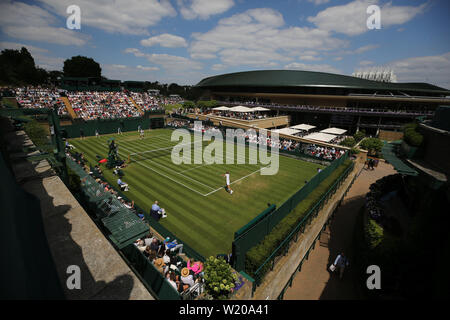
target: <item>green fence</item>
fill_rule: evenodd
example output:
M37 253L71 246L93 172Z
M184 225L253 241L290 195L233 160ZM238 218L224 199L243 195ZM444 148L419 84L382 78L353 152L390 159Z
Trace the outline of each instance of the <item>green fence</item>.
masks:
M247 225L236 232L232 247L233 251L233 265L236 270L245 270L245 256L248 250L259 243L270 231L304 199L324 180L339 166L348 158L348 151L342 157L334 161L322 171L316 175L306 184L278 208L268 213L267 209L254 219L255 223L252 225Z
M65 126L61 126L61 129L65 138L76 138L80 137L81 131L82 129L84 136L94 136L97 129L99 135L117 133L119 128L120 128L122 132L137 131L139 126L144 130L164 127L164 118L162 117L149 118L147 115L143 117L117 119L106 119L90 120L86 121L82 119L75 119L72 125Z
M333 219L335 214L339 208L343 200L352 186L354 182L359 175L355 175L350 184L347 188L337 205L333 212L325 223L307 251L301 260L294 272L289 279L287 283L277 298L277 300L282 300L287 289L292 286L293 279L296 275L296 273L301 271L304 261L308 260L310 252L314 250L316 242L320 239L320 237L325 230L328 225L330 224ZM340 184L345 180L349 173L353 168L353 164L341 178L341 183L335 183L335 187L339 188ZM297 233L289 239L285 241L288 242L293 241L291 240L297 241L298 236L299 234ZM260 276L257 284L261 282L261 278Z
M354 167L353 161L350 166L345 171L333 184L321 198L305 215L302 219L293 229L289 234L278 246L253 274L255 281L253 284L253 292L257 286L260 285L265 275L269 270L273 270L276 257L287 254L292 241L296 242L300 234L304 232L306 228L318 214L320 211L339 188L346 179ZM303 260L308 258L310 250L314 249L314 241L313 244L308 250ZM298 267L301 268L301 263Z

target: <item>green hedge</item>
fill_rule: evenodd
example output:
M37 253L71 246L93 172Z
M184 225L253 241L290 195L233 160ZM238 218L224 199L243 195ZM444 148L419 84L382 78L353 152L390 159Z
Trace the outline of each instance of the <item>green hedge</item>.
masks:
M356 141L353 137L347 137L349 138L345 138L340 144L341 145L352 148L353 147L355 146L357 142Z
M365 226L365 238L367 245L369 249L373 249L375 248L382 242L384 233L384 229L374 220L370 218L369 217L368 221Z
M357 142L361 141L364 137L365 139L366 134L365 136L365 130L361 130L363 131L359 131L355 133L354 138L356 141Z
M366 150L370 151L373 150L377 152L377 153L381 152L383 145L383 141L377 138L366 138L361 142L360 146Z
M423 136L417 131L418 127L418 123L413 123L405 125L404 130L404 141L410 145L414 147L418 147L422 144L423 140Z
M300 222L309 211L323 196L345 171L352 164L352 160L346 160L327 178L315 189L288 215L278 223L268 235L257 245L248 251L246 255L245 270L250 276L255 276L255 272L274 251L286 238L289 234ZM270 263L267 263L261 270L259 273L260 276L264 275L270 267Z

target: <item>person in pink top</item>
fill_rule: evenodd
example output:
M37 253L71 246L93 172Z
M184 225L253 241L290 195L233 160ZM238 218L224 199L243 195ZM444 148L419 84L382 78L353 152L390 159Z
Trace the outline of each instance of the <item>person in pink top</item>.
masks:
M187 268L193 272L194 272L195 275L199 274L203 269L203 265L200 261L196 262L195 263L193 259L190 259L187 263Z

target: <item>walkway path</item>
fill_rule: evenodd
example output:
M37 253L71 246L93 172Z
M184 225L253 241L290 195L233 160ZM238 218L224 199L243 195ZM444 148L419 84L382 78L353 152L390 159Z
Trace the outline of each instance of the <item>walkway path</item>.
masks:
M346 270L343 280L339 280L339 278L336 274L330 275L327 269L330 264L341 250L349 256L350 264L353 260L352 253L352 245L353 233L357 214L364 203L364 197L369 190L369 186L376 181L384 176L397 173L392 166L381 161L375 171L363 170L349 191L331 224L322 235L320 241L311 252L307 261L303 264L302 269L293 280L292 287L289 288L284 295L284 299L289 300L296 300L359 299L360 297L355 280L355 276L351 267Z

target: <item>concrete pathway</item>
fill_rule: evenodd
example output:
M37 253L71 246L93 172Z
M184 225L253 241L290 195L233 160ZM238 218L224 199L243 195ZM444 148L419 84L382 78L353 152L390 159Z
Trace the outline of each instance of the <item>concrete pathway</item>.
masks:
M284 300L326 300L349 299L359 299L357 279L350 265L341 281L337 274L330 274L327 269L342 249L347 255L351 264L353 259L352 255L353 251L352 245L353 233L358 212L365 202L364 198L369 189L370 185L382 177L396 173L392 166L381 161L377 168L373 171L363 169L360 175L354 183L337 212L332 222L322 235L320 241L316 244L315 249L310 252L309 259L302 265L302 271L297 274L293 281L292 286L288 289L284 295Z

